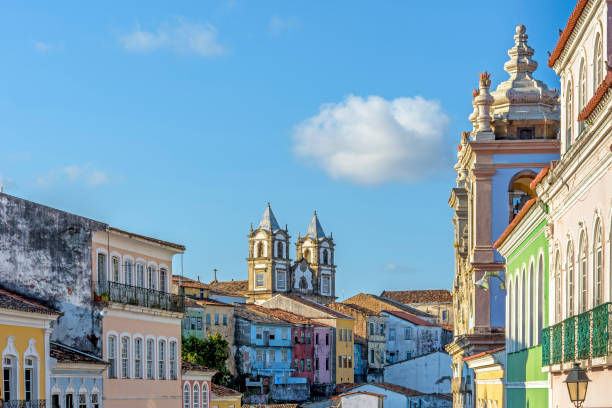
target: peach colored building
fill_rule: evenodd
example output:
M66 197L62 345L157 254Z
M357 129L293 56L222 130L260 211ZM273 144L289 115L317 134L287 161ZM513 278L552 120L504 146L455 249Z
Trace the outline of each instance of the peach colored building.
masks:
M102 308L103 358L110 363L103 379L104 403L106 408L121 407L130 408L181 407L182 395L181 372L181 324L184 308L183 298L170 293L173 255L185 252L183 246L139 235L109 227L104 231L94 232L92 241L94 302L98 302Z

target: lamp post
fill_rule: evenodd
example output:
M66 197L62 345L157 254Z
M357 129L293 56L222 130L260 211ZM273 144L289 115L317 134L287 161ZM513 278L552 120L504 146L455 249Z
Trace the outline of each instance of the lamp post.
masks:
M572 402L576 408L580 408L585 400L589 379L585 371L579 366L581 365L575 362L573 368L569 372L565 381L564 381L567 385L569 395Z

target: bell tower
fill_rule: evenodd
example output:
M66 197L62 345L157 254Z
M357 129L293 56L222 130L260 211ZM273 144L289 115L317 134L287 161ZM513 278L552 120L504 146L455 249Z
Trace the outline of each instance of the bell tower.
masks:
M332 235L327 237L315 211L306 233L304 237L298 237L296 244L296 262L305 261L314 273L312 285L313 289L313 295L317 301L324 303L328 303L335 300L335 283L334 244ZM298 277L294 275L294 280Z
M281 229L271 208L269 202L257 229L253 230L253 226L248 234L249 244L249 255L246 259L248 264L248 295L255 302L261 301L271 298L274 292L284 292L288 290L288 272L290 263L289 254L289 237L287 229Z

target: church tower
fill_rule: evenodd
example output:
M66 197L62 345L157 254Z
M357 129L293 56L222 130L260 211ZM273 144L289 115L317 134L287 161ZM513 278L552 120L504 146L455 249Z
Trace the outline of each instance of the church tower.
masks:
M327 237L315 211L306 233L304 237L298 237L296 245L296 262L292 270L292 290L303 294L320 303L327 303L335 301L335 282L334 245L333 236ZM310 274L313 274L312 279L308 279Z
M269 202L257 229L253 230L252 225L250 232L247 236L249 240L249 255L247 259L248 267L248 297L255 302L266 300L273 296L273 292L285 292L289 289L288 282L288 273L290 265L289 252L289 237L287 229L281 229L276 219Z

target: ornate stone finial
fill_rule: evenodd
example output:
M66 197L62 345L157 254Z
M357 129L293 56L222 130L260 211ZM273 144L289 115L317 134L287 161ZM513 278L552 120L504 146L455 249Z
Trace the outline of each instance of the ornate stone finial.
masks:
M473 97L472 102L473 108L473 112L469 115L468 119L472 124L472 133L474 134L477 132L478 128L478 108L476 104L476 99L480 94L480 90L475 88L472 92Z
M514 36L515 44L508 52L510 60L505 63L504 68L510 75L511 79L520 79L531 76L538 66L537 62L532 59L534 51L527 43L528 36L526 33L526 28L523 24L516 27L516 35Z
M475 89L473 90L472 91L473 99L474 99L479 96L480 92L479 89Z
M492 119L490 113L494 99L489 90L491 85L491 74L485 71L479 74L479 94L474 101L478 109L477 121L478 125L473 139L477 141L486 140L494 140L495 136L491 127L491 121Z
M485 71L479 74L478 75L480 80L479 82L481 89L484 87L488 88L491 84L490 78L491 76L491 74Z
M462 139L462 144L466 144L470 137L471 133L472 132L466 131L461 133Z

